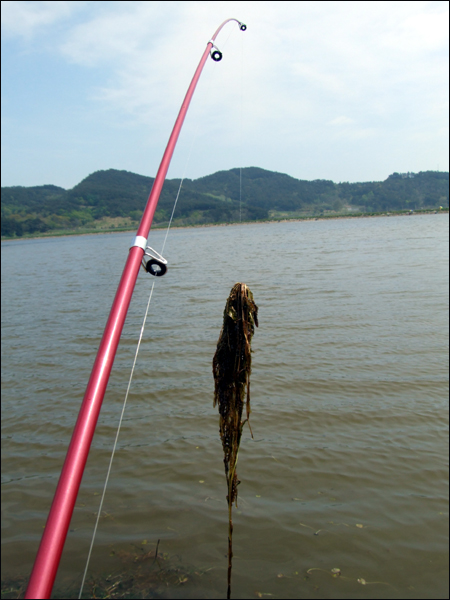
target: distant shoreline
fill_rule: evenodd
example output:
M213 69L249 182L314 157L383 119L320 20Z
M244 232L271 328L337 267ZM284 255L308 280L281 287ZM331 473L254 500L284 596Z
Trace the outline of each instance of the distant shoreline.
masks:
M407 211L376 213L367 213L343 215L299 217L281 219L218 223L186 225L173 225L170 229L181 229L198 228L235 226L257 224L271 224L291 222L318 221L322 221L344 219L354 219L405 216L448 214L450 210L447 208L440 210L433 209L429 210L420 210L411 212ZM97 230L65 232L45 235L45 233L40 235L15 237L2 237L1 242L42 239L48 239L64 237L96 235L123 233L132 233L136 231L137 226L129 229L110 229L102 231ZM165 230L168 224L161 226L154 226L152 231L159 230Z

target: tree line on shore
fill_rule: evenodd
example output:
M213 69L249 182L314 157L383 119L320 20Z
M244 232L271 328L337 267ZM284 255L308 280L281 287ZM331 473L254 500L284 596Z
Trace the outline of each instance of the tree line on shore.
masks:
M304 216L317 216L355 212L368 213L388 211L430 209L449 206L449 172L429 171L414 173L394 173L382 182L338 183L327 180L299 180L284 174L253 167L218 172L195 180L184 179L175 215L177 225L191 225L263 220ZM1 188L1 236L11 237L64 230L93 229L105 218L124 218L131 224L139 221L154 179L126 171L110 169L91 174L70 190L51 185L29 187L15 186ZM179 178L165 181L154 220L155 225L168 222L180 182Z

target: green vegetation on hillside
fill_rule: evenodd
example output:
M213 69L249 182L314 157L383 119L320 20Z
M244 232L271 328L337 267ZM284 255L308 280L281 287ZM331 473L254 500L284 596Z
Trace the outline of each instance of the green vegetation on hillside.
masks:
M220 172L194 180L184 180L175 215L175 226L306 217L407 210L449 208L449 173L431 171L391 175L383 182L337 183L327 180L298 180L285 174L250 167ZM134 229L140 219L154 179L129 172L112 170L94 172L69 191L53 185L30 187L13 186L1 188L1 235L6 237L74 231L124 229ZM169 220L180 181L176 179L165 182L154 220L155 226L162 225Z

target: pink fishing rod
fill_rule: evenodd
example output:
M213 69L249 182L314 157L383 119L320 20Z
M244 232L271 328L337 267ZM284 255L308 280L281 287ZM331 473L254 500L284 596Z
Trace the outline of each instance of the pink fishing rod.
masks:
M135 238L131 247L98 351L73 433L30 578L25 596L28 599L42 599L50 597L60 561L69 526L92 440L125 320L146 247L147 240L160 195L175 147L191 100L205 63L209 55L218 62L223 56L214 43L218 34L226 23L234 20L244 32L247 26L235 19L228 19L221 24L208 43L188 89L171 134L153 185ZM165 264L156 260L163 269ZM152 274L162 274L155 270Z

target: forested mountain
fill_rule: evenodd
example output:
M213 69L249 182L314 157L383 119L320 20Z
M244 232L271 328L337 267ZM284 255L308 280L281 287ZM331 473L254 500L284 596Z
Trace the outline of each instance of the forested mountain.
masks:
M250 167L220 172L194 180L184 180L175 215L176 225L187 225L273 219L320 215L347 214L351 212L375 212L445 207L449 206L449 173L431 171L391 175L383 182L337 183L327 180L298 180L285 174ZM154 179L129 172L112 169L94 172L69 191L53 185L30 187L1 187L2 236L19 236L27 234L75 229L93 229L103 227L132 227L140 218ZM165 182L154 220L154 224L164 224L170 217L180 180L174 179Z

